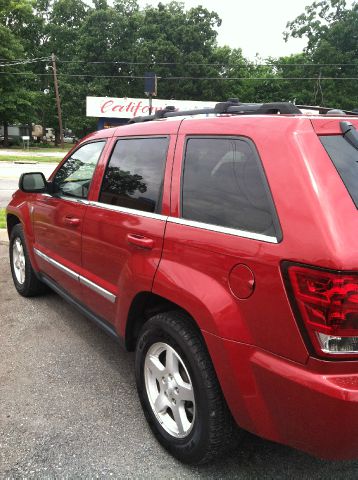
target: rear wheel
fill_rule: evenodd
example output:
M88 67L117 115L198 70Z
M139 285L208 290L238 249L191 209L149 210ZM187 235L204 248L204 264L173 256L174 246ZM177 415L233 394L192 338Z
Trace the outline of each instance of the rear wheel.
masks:
M17 224L12 229L10 237L9 249L10 263L13 281L16 289L22 296L28 297L38 295L44 293L47 288L37 277L32 267L28 253L23 232L23 228L21 224Z
M221 391L212 363L202 339L186 315L179 312L170 312L157 315L145 323L137 343L136 358L136 374L137 388L144 412L152 430L161 444L177 458L185 463L194 464L201 464L213 459L227 447L232 439L233 423Z

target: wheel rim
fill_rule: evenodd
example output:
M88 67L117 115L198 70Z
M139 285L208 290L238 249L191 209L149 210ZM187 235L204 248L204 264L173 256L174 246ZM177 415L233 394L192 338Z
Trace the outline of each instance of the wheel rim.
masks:
M12 249L13 253L13 268L17 282L22 285L25 281L25 262L26 264L23 245L21 240L18 236L14 241Z
M158 421L165 430L174 437L179 438L184 438L189 434L194 424L195 418L195 400L193 386L187 369L180 355L169 345L165 343L159 342L152 345L149 349L146 355L144 367L144 376L147 395L152 409Z

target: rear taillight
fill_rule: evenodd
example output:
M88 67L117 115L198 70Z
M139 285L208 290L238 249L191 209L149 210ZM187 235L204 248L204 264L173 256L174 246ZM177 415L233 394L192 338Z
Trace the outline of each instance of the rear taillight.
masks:
M298 309L315 351L321 356L331 356L358 357L358 274L327 271L295 265L289 265L287 271L295 303Z

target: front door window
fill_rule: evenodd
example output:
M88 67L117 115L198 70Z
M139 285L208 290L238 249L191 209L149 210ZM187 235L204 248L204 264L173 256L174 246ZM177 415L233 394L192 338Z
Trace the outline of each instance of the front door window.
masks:
M81 147L70 156L57 172L54 179L55 189L55 193L59 196L64 196L73 197L81 199L87 199L88 194L92 178L99 158L106 142L103 141L85 144Z

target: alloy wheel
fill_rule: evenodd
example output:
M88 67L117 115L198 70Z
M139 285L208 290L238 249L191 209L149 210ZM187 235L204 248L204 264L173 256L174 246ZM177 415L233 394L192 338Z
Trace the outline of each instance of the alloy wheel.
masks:
M192 381L184 362L176 350L166 343L161 342L157 342L150 347L147 352L144 365L144 376L147 395L152 409L157 419L163 428L172 436L178 438L184 438L189 434L194 424L195 418L195 399Z
M14 240L12 249L13 255L13 267L16 279L20 285L24 284L25 280L25 273L26 263L23 245L21 239L18 237Z

